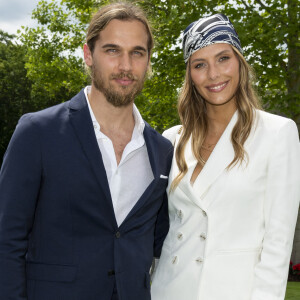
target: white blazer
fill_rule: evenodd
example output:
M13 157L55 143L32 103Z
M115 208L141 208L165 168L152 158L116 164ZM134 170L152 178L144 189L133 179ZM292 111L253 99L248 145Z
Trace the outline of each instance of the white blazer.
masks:
M256 110L256 123L244 146L249 156L248 166L240 167L236 166L228 171L226 168L233 159L234 151L230 140L232 130L237 120L237 112L235 113L204 167L192 186L190 179L197 162L192 152L190 139L185 149L185 157L189 170L173 193L169 193L170 230L165 240L160 260L154 275L152 285L152 300L284 300L290 257L300 198L300 147L297 127L292 120ZM179 138L178 126L174 126L163 134L172 141L175 140L175 149ZM171 183L178 173L178 168L174 157L170 173L168 192Z

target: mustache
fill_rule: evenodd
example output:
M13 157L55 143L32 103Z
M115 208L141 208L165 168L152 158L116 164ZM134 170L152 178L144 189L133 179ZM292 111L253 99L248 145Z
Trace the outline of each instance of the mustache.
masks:
M110 77L110 79L121 79L125 78L131 80L137 81L138 79L138 77L133 75L132 73L123 72L116 74L112 74Z

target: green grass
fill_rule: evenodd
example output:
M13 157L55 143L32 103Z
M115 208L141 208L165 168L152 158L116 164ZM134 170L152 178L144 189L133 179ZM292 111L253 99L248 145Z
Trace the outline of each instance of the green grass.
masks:
M299 300L300 298L300 282L288 282L287 285L286 295L285 300Z

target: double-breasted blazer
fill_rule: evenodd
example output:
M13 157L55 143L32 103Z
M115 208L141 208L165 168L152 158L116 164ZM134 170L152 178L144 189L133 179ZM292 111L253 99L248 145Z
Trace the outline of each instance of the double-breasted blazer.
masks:
M175 190L170 192L170 185L179 171L174 157L169 178L169 207L170 227L153 280L152 289L152 300L280 300L284 299L290 257L300 198L300 149L297 128L294 121L257 110L256 117L252 131L244 146L248 156L248 164L226 169L235 156L231 141L231 132L237 120L237 111L233 116L202 170L192 186L190 182L191 176L197 163L192 151L191 138L186 146L184 154L188 167L188 171ZM165 132L165 136L174 141L176 147L180 134L177 126Z
M106 174L83 89L79 94L69 101L54 107L35 113L25 115L20 120L6 152L0 174L0 300L110 300L113 292L114 280L116 281L119 299L150 299L149 271L153 256L159 256L164 238L169 229L166 190L173 152L171 143L146 124L144 131L144 136L154 179L120 226L116 222Z

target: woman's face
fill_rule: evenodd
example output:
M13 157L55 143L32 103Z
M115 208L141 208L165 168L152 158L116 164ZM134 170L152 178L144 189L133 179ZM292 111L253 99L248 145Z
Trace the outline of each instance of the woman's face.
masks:
M198 50L190 56L190 70L193 83L198 92L205 100L207 105L218 106L231 103L235 105L235 95L239 82L239 61L230 44L221 43L223 44L214 44Z

